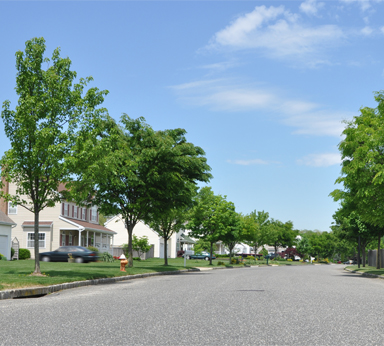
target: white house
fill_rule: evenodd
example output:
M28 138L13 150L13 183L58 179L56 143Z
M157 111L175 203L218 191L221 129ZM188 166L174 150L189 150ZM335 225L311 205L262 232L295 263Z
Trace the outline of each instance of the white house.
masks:
M5 256L8 260L11 260L11 245L12 227L15 227L16 225L5 213L0 210L0 253Z
M135 226L132 233L138 237L148 236L149 244L153 246L154 257L160 258L164 258L164 239L157 234L156 232L143 222L139 221ZM120 247L124 244L128 244L128 233L125 224L120 215L117 215L107 221L104 225L107 228L115 232L113 247ZM182 232L174 233L168 241L167 246L167 258L176 258L178 250L189 249L194 242L192 239Z
M80 207L63 199L60 203L56 203L54 207L46 208L41 211L39 217L39 252L53 251L60 246L68 245L93 246L97 248L101 252L111 252L112 239L115 233L109 229L98 224L98 211L96 207L88 208ZM12 237L18 237L20 248L25 248L30 250L32 258L34 258L34 214L21 206L15 205L1 201L0 205L0 209L18 225L12 229ZM3 187L6 193L16 195L16 186L11 183L5 183ZM63 190L65 186L59 185L59 192ZM28 199L27 195L22 198Z

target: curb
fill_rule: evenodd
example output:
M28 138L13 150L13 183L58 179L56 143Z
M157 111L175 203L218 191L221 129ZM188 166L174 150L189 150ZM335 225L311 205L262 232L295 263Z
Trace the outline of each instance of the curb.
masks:
M380 275L371 274L362 272L360 272L348 269L345 266L344 270L351 273L355 273L363 276L364 277L375 278L384 279L384 276Z
M25 288L10 290L0 291L0 300L6 299L29 298L40 297L45 295L63 290L80 287L87 286L97 285L102 284L109 284L129 280L149 277L153 276L166 275L175 275L186 272L196 272L201 271L198 269L180 269L182 270L173 271L157 272L151 273L130 275L110 278L106 278L72 282L48 286L42 287L29 288Z

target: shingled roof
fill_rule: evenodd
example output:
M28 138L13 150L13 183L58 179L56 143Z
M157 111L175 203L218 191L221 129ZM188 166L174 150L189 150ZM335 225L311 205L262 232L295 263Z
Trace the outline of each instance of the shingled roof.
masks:
M16 225L16 223L8 217L5 213L0 210L0 224L5 224Z

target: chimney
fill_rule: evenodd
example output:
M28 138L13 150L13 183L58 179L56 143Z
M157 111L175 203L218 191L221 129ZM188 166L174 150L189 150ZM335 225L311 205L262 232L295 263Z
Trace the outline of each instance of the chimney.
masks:
M4 212L4 214L8 215L8 203L2 198L0 198L0 211ZM3 185L2 189L5 194L9 193L9 182L7 182L5 181L5 177L2 176L1 178Z

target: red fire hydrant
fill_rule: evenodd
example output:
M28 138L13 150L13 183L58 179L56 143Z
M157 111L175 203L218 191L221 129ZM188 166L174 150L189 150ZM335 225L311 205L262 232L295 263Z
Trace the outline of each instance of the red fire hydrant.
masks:
M119 257L120 263L120 271L126 272L125 268L128 263L128 262L124 254L123 254Z

